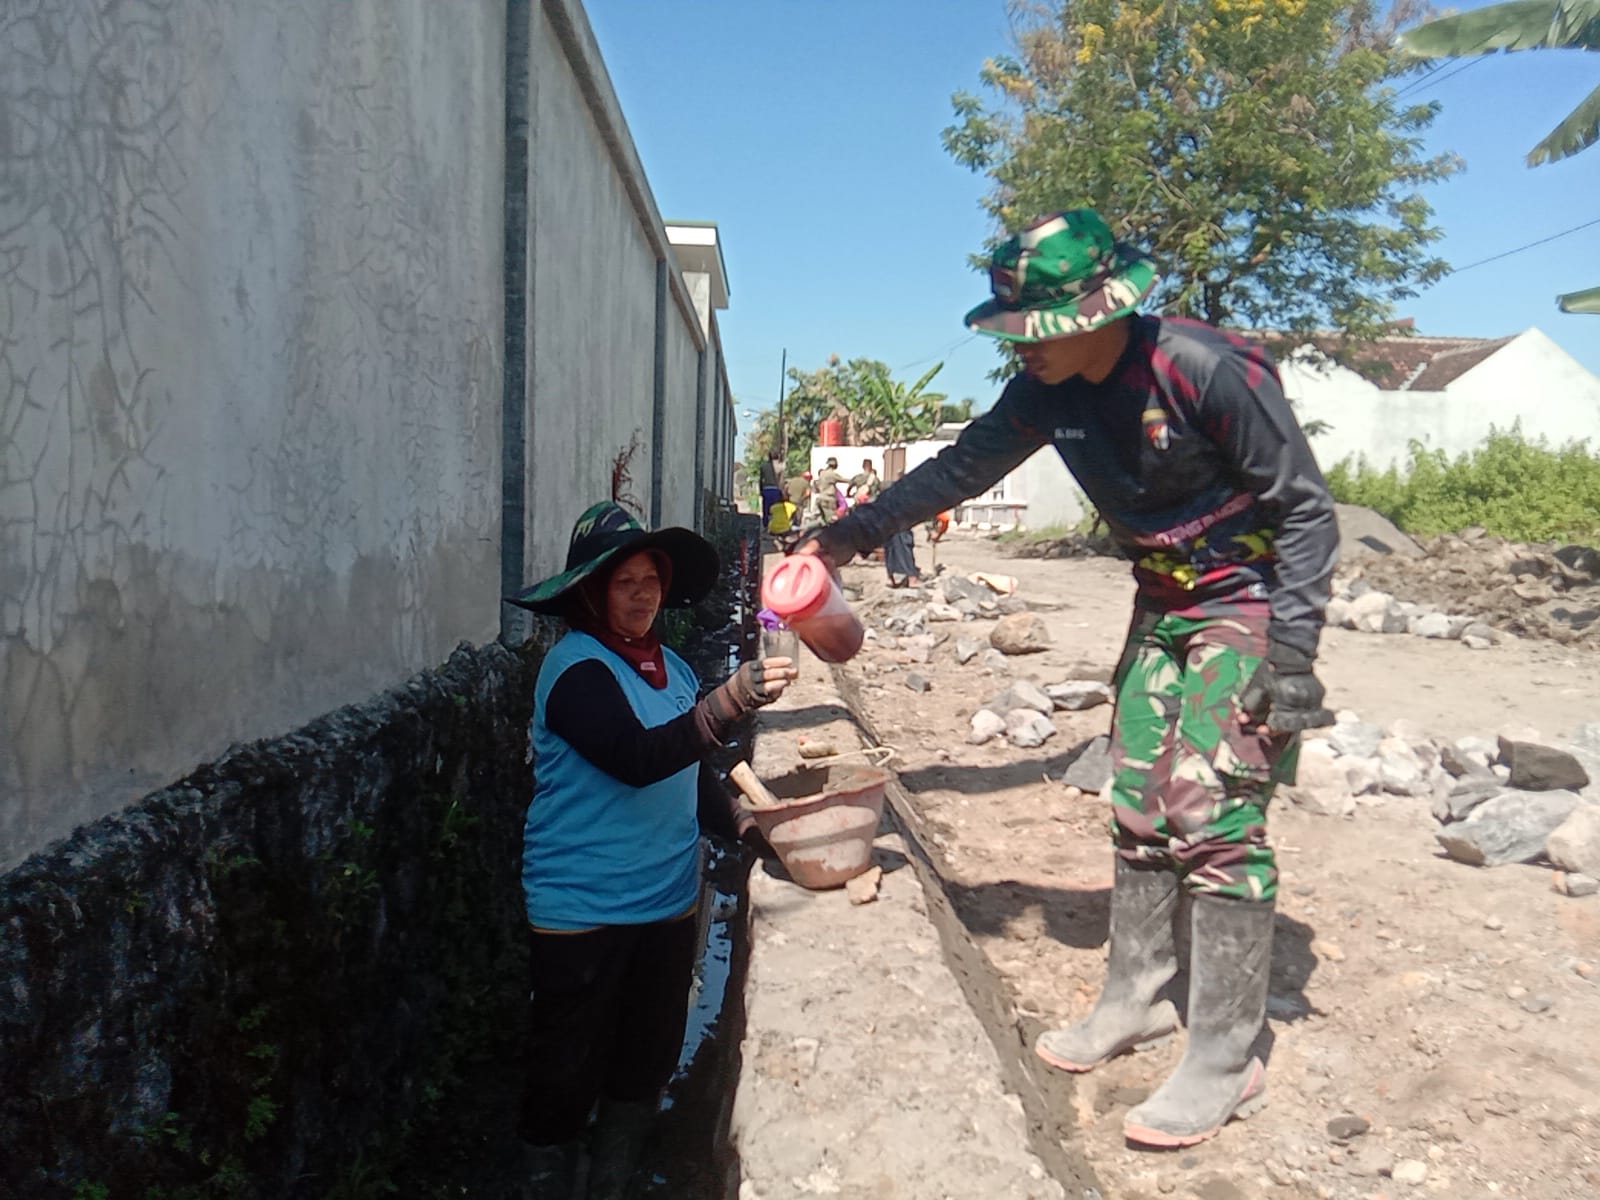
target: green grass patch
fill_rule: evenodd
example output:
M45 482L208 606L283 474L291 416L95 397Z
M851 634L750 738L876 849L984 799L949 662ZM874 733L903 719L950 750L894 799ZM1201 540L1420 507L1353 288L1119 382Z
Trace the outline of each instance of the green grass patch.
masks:
M1543 438L1530 442L1516 424L1508 431L1493 430L1483 445L1452 460L1442 451L1411 441L1407 467L1377 471L1363 459L1344 459L1327 473L1330 490L1338 501L1372 508L1409 534L1427 536L1481 526L1495 537L1524 542L1587 542L1600 538L1600 458L1578 439L1552 450Z

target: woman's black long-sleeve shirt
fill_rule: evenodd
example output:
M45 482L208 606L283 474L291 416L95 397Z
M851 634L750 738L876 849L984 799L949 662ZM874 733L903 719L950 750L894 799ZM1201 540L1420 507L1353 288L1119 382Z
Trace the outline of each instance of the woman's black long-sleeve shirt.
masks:
M669 777L698 762L699 766L699 819L703 830L734 838L748 821L706 760L706 755L725 740L732 729L717 719L704 699L685 713L651 729L642 725L609 667L595 658L570 665L555 682L546 701L546 726L594 766L629 786L643 787Z

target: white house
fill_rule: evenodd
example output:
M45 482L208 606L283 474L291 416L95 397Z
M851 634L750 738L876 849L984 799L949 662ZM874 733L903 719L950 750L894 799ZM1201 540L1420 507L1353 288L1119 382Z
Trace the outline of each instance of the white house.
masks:
M1076 524L1086 513L1084 498L1053 447L1046 446L985 492L957 508L956 524L977 529L1009 530L1019 524L1032 529ZM929 460L952 443L968 422L953 422L939 426L931 437L896 448L877 446L817 446L811 450L811 471L816 475L830 456L838 459L840 472L847 480L860 471L864 460L870 460L889 482ZM903 466L894 460L903 449Z
M1546 438L1553 448L1575 439L1600 439L1600 380L1541 331L1532 327L1521 334L1497 339L1411 336L1384 337L1361 352L1357 368L1338 365L1308 350L1278 355L1285 391L1302 423L1323 422L1327 428L1310 439L1313 451L1325 470L1345 458L1363 456L1372 467L1405 466L1412 439L1454 457L1480 446L1493 428L1508 430L1517 421L1528 439ZM990 490L958 509L958 522L980 528L1008 529L1019 523L1030 529L1077 524L1086 512L1085 500L1052 446L1044 447ZM833 455L846 479L858 472L864 459L871 459L888 480L899 476L887 465L884 446L815 447L810 455L814 474ZM951 443L966 423L942 424L931 438L904 446L904 471L915 468Z
M1496 339L1401 336L1383 338L1362 354L1358 369L1332 364L1303 351L1279 361L1285 390L1302 422L1324 421L1328 429L1312 438L1312 448L1325 470L1346 457L1364 456L1372 467L1405 466L1412 439L1454 457L1480 446L1493 428L1507 430L1519 420L1523 435L1557 447L1573 439L1600 439L1600 380L1536 327L1517 335Z

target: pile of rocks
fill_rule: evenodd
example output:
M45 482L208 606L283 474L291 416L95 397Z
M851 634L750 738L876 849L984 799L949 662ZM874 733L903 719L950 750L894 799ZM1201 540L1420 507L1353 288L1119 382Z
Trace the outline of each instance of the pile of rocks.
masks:
M953 634L940 629L941 624L993 621L985 636L981 630L954 636L953 654L956 662L994 675L1009 676L1011 658L1045 651L1051 643L1046 625L1014 591L1015 581L1007 577L949 575L892 603L868 601L857 604L857 612L870 621L866 639L875 649L891 652L897 661L889 666L925 664ZM1049 715L1056 711L1079 711L1112 701L1110 686L1099 680L1071 678L1042 686L1027 680L1013 681L988 699L971 717L968 742L981 745L1002 736L1019 748L1036 748L1058 732ZM931 682L913 670L902 677L906 686L919 693L931 690Z
M1424 558L1364 557L1350 572L1371 587L1414 598L1426 608L1467 614L1496 629L1553 640L1563 644L1600 644L1600 550L1580 545L1560 546L1502 541L1488 536L1480 529L1469 529L1458 535L1445 535L1423 542Z
M1387 794L1429 798L1440 846L1452 859L1478 866L1547 861L1561 870L1556 887L1568 895L1589 895L1600 889L1600 723L1586 724L1555 744L1545 744L1536 733L1514 733L1492 739L1468 736L1443 745L1417 736L1400 721L1386 731L1343 711L1327 736L1308 738L1302 748L1298 778L1288 795L1300 805L1327 815L1353 816L1361 803L1379 803Z
M1041 686L1027 680L1016 681L986 701L972 716L967 740L973 744L983 744L1001 735L1020 748L1033 748L1041 745L1058 731L1049 715L1055 711L1080 711L1111 702L1110 686L1100 681L1070 679L1058 683Z
M1471 616L1445 613L1419 603L1400 600L1391 594L1376 588L1363 578L1354 578L1343 583L1328 605L1325 618L1328 625L1364 632L1384 634L1408 634L1425 638L1457 640L1470 649L1486 649L1502 640L1503 635L1491 626Z

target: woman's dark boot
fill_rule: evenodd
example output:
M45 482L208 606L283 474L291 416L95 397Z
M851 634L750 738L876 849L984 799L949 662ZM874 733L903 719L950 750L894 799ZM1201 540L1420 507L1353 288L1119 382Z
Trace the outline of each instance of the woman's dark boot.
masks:
M1173 925L1180 884L1171 870L1134 865L1118 857L1112 895L1106 983L1094 1008L1085 1019L1070 1026L1041 1033L1034 1046L1039 1057L1057 1069L1082 1073L1123 1052L1169 1040L1179 1024L1173 1003L1159 994L1176 974L1177 964Z
M1199 895L1193 899L1187 1050L1174 1074L1147 1100L1130 1111L1125 1121L1125 1138L1137 1144L1162 1148L1186 1147L1214 1136L1230 1118L1249 1116L1265 1105L1265 1065L1252 1051L1263 1026L1268 991L1275 903Z

